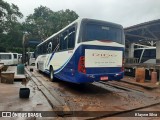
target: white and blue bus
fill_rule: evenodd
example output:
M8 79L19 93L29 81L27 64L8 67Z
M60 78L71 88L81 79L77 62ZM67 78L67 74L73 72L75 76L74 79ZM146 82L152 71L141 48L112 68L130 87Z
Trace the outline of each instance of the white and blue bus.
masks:
M123 78L124 74L124 53L125 41L123 27L120 25L108 22L98 20L90 19L82 18L84 19L78 19L63 29L56 33L51 36L41 43L36 47L36 57L37 55L36 63L37 69L43 72L50 74L50 79L54 81L54 77L66 81L76 83L84 83L97 81L104 80L108 81L109 80L119 80Z
M139 63L145 63L156 64L156 47L149 47L145 48L136 48L134 51L134 58L138 58L139 59Z

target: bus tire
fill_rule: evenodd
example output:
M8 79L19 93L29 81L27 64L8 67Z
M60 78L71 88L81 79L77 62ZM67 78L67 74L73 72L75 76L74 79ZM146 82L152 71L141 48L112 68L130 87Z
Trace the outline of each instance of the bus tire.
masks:
M39 66L37 62L37 69L39 73Z
M54 75L54 71L52 65L50 68L50 81L52 82L56 81Z

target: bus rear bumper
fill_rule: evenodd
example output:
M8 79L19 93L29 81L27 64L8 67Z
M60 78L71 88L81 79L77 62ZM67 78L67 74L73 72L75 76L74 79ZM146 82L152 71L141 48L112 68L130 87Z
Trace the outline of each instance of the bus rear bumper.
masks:
M113 73L99 74L84 74L82 73L78 74L75 78L77 79L73 80L77 83L85 83L90 82L101 81L105 81L118 80L122 79L124 75L124 72L121 72L117 73Z

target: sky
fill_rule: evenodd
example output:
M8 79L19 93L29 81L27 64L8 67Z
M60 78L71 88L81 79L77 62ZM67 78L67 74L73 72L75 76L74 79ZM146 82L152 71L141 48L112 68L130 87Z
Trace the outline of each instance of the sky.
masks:
M13 3L18 6L24 17L21 21L24 21L26 17L27 16L34 13L34 9L40 6L40 5L45 6L49 8L54 11L69 9L74 11L81 17L96 19L112 22L120 24L124 26L124 27L128 27L134 25L153 20L160 19L160 0L3 0L9 3Z

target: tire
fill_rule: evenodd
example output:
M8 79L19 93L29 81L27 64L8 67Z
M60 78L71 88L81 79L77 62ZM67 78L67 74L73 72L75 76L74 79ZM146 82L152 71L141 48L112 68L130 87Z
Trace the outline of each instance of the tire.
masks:
M39 70L39 66L37 62L37 70Z
M56 81L54 76L54 72L53 67L50 67L50 81L52 82Z
M119 82L121 82L121 79L118 79L120 80L116 80Z
M37 64L37 71L40 72L38 62Z

